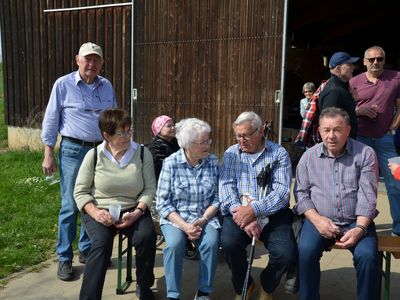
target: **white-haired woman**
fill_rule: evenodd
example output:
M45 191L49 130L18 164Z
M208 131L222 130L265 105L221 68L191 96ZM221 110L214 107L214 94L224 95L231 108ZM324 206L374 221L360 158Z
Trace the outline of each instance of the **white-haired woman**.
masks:
M313 82L307 82L303 85L302 92L305 97L300 100L300 114L302 118L304 118L308 104L312 97L316 89L315 90L315 86Z
M183 120L176 124L176 138L181 149L165 159L161 170L157 192L157 201L156 208L160 215L161 229L167 243L163 251L163 256L167 290L167 299L179 299L182 274L185 243L187 239L197 240L200 254L199 279L199 286L194 299L207 300L212 290L214 278L218 257L218 248L220 229L219 221L216 215L219 208L218 189L218 161L215 155L209 153L211 141L210 136L211 128L207 123L196 118L191 118Z

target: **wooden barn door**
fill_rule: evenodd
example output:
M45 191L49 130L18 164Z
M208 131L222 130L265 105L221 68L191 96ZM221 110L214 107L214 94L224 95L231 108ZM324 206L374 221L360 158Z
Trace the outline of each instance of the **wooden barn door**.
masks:
M138 92L135 123L137 140L147 143L151 137L150 125L153 118L162 114L170 115L178 120L189 117L197 117L208 122L212 128L212 152L221 156L226 148L234 142L231 124L242 111L252 110L256 112L266 121L273 120L274 130L277 134L279 123L279 105L275 103L276 91L280 89L281 76L284 4L284 0L248 0L140 0L135 2L135 86Z

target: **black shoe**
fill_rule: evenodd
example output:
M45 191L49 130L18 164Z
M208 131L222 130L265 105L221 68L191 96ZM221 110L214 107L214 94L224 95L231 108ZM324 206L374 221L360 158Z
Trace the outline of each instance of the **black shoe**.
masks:
M151 289L149 288L142 288L138 285L136 285L136 296L141 300L154 300L156 299Z
M72 261L60 261L58 267L57 275L59 279L65 281L69 281L73 279L73 272L72 265Z
M79 251L79 256L78 261L82 264L86 264L88 255L87 253L82 253L84 252Z

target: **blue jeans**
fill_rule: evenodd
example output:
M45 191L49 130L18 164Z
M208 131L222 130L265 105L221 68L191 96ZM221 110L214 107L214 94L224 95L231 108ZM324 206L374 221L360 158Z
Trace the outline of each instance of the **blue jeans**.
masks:
M297 253L297 248L292 229L292 212L288 209L284 209L269 217L269 222L263 229L260 238L269 253L269 260L268 264L261 274L260 279L263 289L268 293L272 293L279 284L282 276L288 269L296 263ZM248 266L246 246L251 243L251 239L233 220L231 214L224 217L221 236L221 243L226 261L232 272L232 281L234 290L237 294L241 294ZM254 281L250 276L249 281L249 285Z
M167 297L176 298L180 298L180 289L182 276L184 251L187 235L181 230L174 226L167 224L160 226L166 241L166 245L163 250L163 257L167 291ZM199 277L198 290L207 293L211 293L212 291L216 268L218 260L219 235L219 230L208 224L203 227L203 231L198 242L200 256Z
M392 135L386 134L380 138L375 138L362 136L358 136L357 140L372 147L376 153L381 174L384 178L385 184L390 205L390 209L391 215L393 222L392 230L394 234L400 235L400 181L395 180L388 167L388 158L394 157L398 156L398 155L394 146L394 139Z
M300 237L299 256L299 270L300 300L316 300L320 299L319 293L321 272L320 269L320 258L322 257L323 251L327 251L335 243L335 239L326 239L322 236L311 222L306 219L303 225ZM355 247L349 249L353 255L353 262L356 270L357 284L357 299L367 300L368 299L375 300L380 298L380 280L381 272L377 247L377 236L373 222L368 228L368 232L366 236L359 240ZM356 225L355 222L346 227L352 228Z
M88 147L83 147L78 144L63 139L61 143L59 155L60 186L61 188L61 207L59 215L58 228L58 232L57 253L60 261L72 261L73 253L72 244L76 237L77 220L78 210L73 196L75 183L78 171L85 155L92 148ZM81 252L86 253L90 250L91 244L89 237L85 232L83 227L81 224L78 247Z

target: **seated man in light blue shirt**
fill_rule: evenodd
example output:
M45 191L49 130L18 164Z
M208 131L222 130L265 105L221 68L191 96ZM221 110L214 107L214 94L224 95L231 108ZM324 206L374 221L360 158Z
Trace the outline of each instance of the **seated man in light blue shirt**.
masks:
M221 235L221 242L225 258L232 272L232 281L234 289L237 295L235 299L240 299L243 288L247 267L246 246L251 242L253 237L262 241L269 254L269 261L267 267L261 272L260 279L262 287L260 289L260 300L272 299L272 294L280 282L282 276L296 261L297 251L292 229L292 214L289 208L289 204L291 180L291 162L287 151L279 145L265 139L263 124L260 117L253 112L243 112L233 124L235 138L239 142L226 150L220 172L219 191L222 213L224 217ZM255 286L251 276L248 282L246 299L250 299ZM258 183L261 176L266 185Z
M45 147L42 167L45 175L53 175L56 170L56 161L54 155L54 148L59 132L62 137L60 148L59 160L62 200L58 226L58 236L57 251L59 262L57 276L63 281L73 280L73 272L72 265L73 253L72 244L76 236L76 223L78 211L73 195L76 177L80 166L87 151L102 141L102 137L98 125L99 114L105 109L117 106L115 95L112 85L106 78L99 76L103 62L103 55L101 47L93 43L89 42L83 44L75 58L79 69L58 79L54 84L43 120L41 137ZM91 245L88 237L82 226L78 245L79 251L79 261L84 264Z

